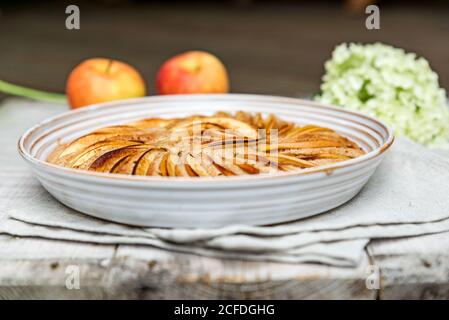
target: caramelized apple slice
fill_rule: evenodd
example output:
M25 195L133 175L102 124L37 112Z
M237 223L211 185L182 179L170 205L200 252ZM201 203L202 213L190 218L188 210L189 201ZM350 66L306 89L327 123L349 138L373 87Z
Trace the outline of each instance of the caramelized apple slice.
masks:
M178 121L177 119L172 119L152 118L148 118L129 123L128 125L138 129L142 129L143 130L148 129L161 128L165 128L170 125Z
M107 152L96 158L96 160L89 166L89 170L100 172L122 173L119 170L127 170L123 167L127 162L127 160L133 157L137 153L143 153L148 148L144 146L126 146L124 147L118 148ZM131 173L133 168L131 168L127 173Z
M99 157L105 153L113 150L122 148L128 146L134 145L138 145L140 143L125 141L105 141L103 142L98 142L86 148L74 156L69 155L68 158L60 157L58 161L64 162L66 166L74 168L85 169L89 168L92 163Z
M243 175L247 173L239 167L233 162L235 162L233 158L229 158L224 155L224 152L219 152L215 151L212 149L206 149L202 151L205 155L209 157L209 158L217 168L220 171L225 175Z
M87 134L75 140L66 146L65 150L58 157L64 157L71 154L75 154L96 143L102 141L115 137L120 136L124 136L124 140L132 140L132 136L139 136L140 132L134 128L129 126L112 126L104 128L95 131L89 134Z
M138 160L135 167L134 166L133 174L135 175L139 175L143 176L148 175L148 172L153 164L156 158L166 152L166 150L165 149L157 148L152 148L148 150L143 154L141 156Z
M129 174L130 175L134 174L136 166L143 155L154 147L150 145L140 145L142 146L126 147L133 151L113 167L110 172L113 173Z
M161 163L168 151L162 151L158 152L154 158L154 159L148 168L147 173L146 175L153 176L159 176L163 175L160 168L161 168Z
M187 163L194 172L199 176L218 176L223 175L212 163L211 161L207 161L206 157L203 157L203 159L198 159L190 154L188 154L185 159Z
M292 155L299 157L303 157L318 156L325 154L332 154L346 157L350 158L354 158L360 156L364 154L362 150L358 149L341 147L325 147L323 148L315 148L293 149L287 150L286 153Z
M295 156L290 156L283 154L279 154L275 156L280 165L287 164L295 165L301 168L307 168L312 167L314 166L312 162L294 157Z
M173 127L174 129L186 127L190 126L199 125L203 123L214 124L219 126L226 130L227 129L232 130L239 134L241 137L257 138L257 130L249 124L230 118L210 117L212 118L201 119L195 120L182 124L178 124Z

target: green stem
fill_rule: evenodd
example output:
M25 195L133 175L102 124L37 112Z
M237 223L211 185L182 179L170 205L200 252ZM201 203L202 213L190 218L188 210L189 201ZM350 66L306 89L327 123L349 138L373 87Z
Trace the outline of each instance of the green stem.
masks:
M0 92L32 99L53 102L62 103L66 103L67 99L65 95L61 94L48 92L32 89L25 87L13 84L0 80Z

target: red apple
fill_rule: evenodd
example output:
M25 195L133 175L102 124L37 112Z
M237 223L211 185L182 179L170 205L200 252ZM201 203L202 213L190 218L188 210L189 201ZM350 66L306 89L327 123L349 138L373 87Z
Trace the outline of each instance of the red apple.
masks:
M128 64L115 60L103 58L95 58L86 60L73 69L68 78L66 86L66 92L68 99L70 105L73 109L92 104L114 100L145 96L146 90L144 80L137 70Z
M201 51L190 51L185 53L177 55L166 61L160 68L157 74L156 82L158 94L181 94L204 93L227 93L229 89L229 83L226 69L222 62L216 57L209 53Z

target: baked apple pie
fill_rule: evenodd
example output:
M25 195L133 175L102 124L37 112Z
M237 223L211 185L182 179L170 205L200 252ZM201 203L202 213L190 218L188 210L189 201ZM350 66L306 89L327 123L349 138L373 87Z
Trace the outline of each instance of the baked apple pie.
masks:
M211 116L194 116L172 119L150 118L122 125L109 126L90 133L55 149L48 158L48 162L65 167L101 172L148 176L230 176L300 170L329 164L361 156L365 152L355 143L330 129L312 125L300 126L282 120L273 115L264 117L260 114L253 114L242 112L231 114L224 112L219 112Z

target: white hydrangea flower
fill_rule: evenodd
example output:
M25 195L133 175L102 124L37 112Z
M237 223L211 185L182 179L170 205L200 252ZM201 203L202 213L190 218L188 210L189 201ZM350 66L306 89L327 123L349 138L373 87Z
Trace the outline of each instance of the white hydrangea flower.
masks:
M419 58L413 53L407 53L403 50L379 43L364 45L352 43L348 44L344 43L335 48L331 59L325 63L325 73L321 87L321 94L315 98L324 103L339 105L349 109L361 111L377 117L392 126L397 135L404 135L419 143L430 146L449 145L449 110L445 90L439 87L437 74L431 70L429 63L423 57Z

